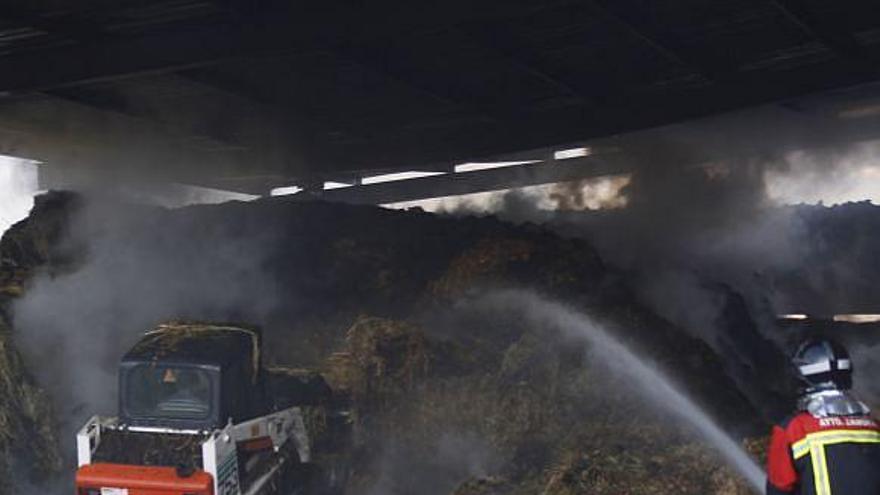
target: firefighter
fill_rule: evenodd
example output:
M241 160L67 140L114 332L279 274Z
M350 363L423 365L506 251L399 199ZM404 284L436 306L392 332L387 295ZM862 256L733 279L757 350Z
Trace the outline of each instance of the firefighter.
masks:
M773 429L768 454L768 472L767 495L792 494L841 495L880 495L880 428L872 417L869 408L850 393L853 369L851 360L845 348L833 341L826 339L809 339L798 348L792 360L803 387L796 414Z

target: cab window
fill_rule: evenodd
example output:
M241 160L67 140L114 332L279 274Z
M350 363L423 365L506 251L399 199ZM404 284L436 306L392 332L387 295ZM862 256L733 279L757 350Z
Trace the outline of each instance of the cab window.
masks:
M212 382L209 374L204 370L193 368L166 366L140 365L132 368L127 372L125 399L127 415L133 417L182 419L207 419L211 412Z

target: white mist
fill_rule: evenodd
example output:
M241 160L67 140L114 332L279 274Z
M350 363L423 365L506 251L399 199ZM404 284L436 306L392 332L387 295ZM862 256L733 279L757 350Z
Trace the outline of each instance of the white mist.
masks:
M593 354L604 361L611 367L633 381L645 397L692 425L702 438L710 445L759 493L763 493L765 482L764 473L742 447L727 434L699 407L682 392L675 387L669 379L643 359L639 357L610 335L598 324L590 318L561 304L546 300L531 293L518 291L500 291L485 297L492 304L496 304L510 311L521 312L536 323L554 328L568 338L587 342L593 346Z
M26 217L33 204L33 197L37 190L37 174L36 165L31 161L0 155L0 236L13 224Z

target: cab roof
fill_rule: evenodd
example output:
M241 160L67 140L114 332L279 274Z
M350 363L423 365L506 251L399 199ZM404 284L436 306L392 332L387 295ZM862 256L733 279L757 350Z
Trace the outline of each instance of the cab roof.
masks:
M122 363L168 363L218 366L224 368L244 360L253 371L253 378L256 379L260 364L260 332L257 328L232 325L197 322L171 322L158 325L155 329L148 332L140 339L122 359Z

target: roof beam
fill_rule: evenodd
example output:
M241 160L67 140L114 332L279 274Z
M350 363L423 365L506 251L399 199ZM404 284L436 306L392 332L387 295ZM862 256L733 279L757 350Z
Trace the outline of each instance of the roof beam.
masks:
M850 33L830 24L812 12L803 0L770 0L771 4L806 33L820 42L841 58L859 62L878 62L878 57L868 53L865 49Z
M63 18L47 17L34 10L19 4L14 6L10 5L0 5L0 20L10 23L39 30L48 33L61 35L70 39L79 41L88 40L95 40L105 38L106 34L98 27L90 24Z
M685 67L711 81L723 80L727 78L727 70L721 69L720 65L697 59L682 52L664 40L662 35L627 8L618 0L590 0L591 4L633 35L652 47L658 52L671 61Z
M534 112L500 126L473 126L450 133L398 134L379 139L365 145L329 151L323 158L327 163L321 164L329 170L364 169L374 167L391 168L417 162L461 162L510 151L512 142L520 149L547 147L667 124L810 94L824 90L865 83L865 75L846 71L841 61L828 61L823 67L808 66L772 75L761 73L700 87L667 92L663 94L633 95L623 98L610 98L600 105Z
M56 48L42 52L32 52L0 58L0 92L5 93L40 91L98 81L118 79L150 73L160 73L201 66L250 55L275 53L289 48L289 32L263 31L239 28L215 28L192 32L167 33L133 38L120 39L111 44L90 42Z
M50 95L90 106L105 111L123 114L136 119L146 120L164 125L171 134L189 135L191 140L212 141L220 148L235 149L247 149L246 144L240 143L226 135L218 135L210 130L200 129L196 131L175 121L176 112L168 112L158 115L133 108L123 102L132 100L126 95L110 95L111 99L104 99L98 95L84 92L74 86L69 88L57 88L46 91ZM49 19L19 7L0 7L0 19L9 20L54 34L60 34L73 40L84 42L99 40L109 40L118 41L122 36L109 33L100 25L75 21ZM206 89L202 93L211 93L217 100L217 105L227 106L231 103L237 107L245 107L249 115L259 114L265 122L269 114L279 117L265 108L258 108L260 104L247 101L242 96L220 91L216 88ZM282 123L280 118L275 118L273 127L288 129L287 123ZM180 78L182 84L194 85L198 83ZM154 108L160 107L149 102L145 107ZM244 0L231 0L238 3Z
M53 96L92 106L100 110L124 114L137 119L150 119L150 116L132 112L113 101L98 101L86 94L80 95L76 87L83 82L94 82L140 75L145 71L162 73L183 68L200 67L228 59L223 50L230 56L241 51L242 56L260 54L261 47L272 51L279 46L271 29L261 31L244 29L226 30L205 30L197 36L200 43L211 48L192 47L193 36L188 33L171 35L171 38L150 36L131 39L103 32L101 28L79 22L71 24L59 21L43 19L35 13L0 7L0 13L7 19L22 25L37 27L44 31L81 41L82 45L68 47L45 56L35 68L15 74L16 70L12 68L18 62L24 63L27 59L23 57L0 57L0 68L11 67L0 73L0 85L6 84L2 91L8 93L22 91L42 90ZM215 91L230 92L213 77L209 83L195 71L188 71L185 77L213 87ZM308 121L331 131L336 129L317 115ZM272 24L277 32L286 36L291 29L279 21ZM254 101L254 107L261 107L264 112L277 102ZM145 52L143 58L133 59L124 55L128 50ZM234 147L240 145L220 136L206 136ZM259 33L248 43L242 42L243 47L231 46L255 32ZM100 66L104 60L122 60L123 65ZM99 61L93 64L90 60L76 60L76 54L84 54ZM88 52L89 47L95 47L102 55L94 56ZM173 58L164 58L162 47L175 48L167 51ZM242 94L236 90L232 92L241 99ZM52 79L59 71L61 79ZM102 42L112 38L113 44ZM82 72L91 70L99 66L96 72ZM168 131L175 131L173 124ZM350 135L352 130L346 129L346 133ZM281 128L287 126L279 121ZM246 94L245 99L254 95ZM33 83L24 82L33 79Z
M170 111L163 116L148 114L138 109L134 109L127 104L129 100L127 96L121 93L112 95L108 98L103 95L90 92L84 92L79 88L74 87L47 91L45 94L51 97L64 100L89 107L98 111L126 117L153 127L161 127L170 135L176 135L182 140L199 141L202 146L209 145L219 148L236 149L247 149L242 143L233 142L229 136L217 134L209 130L195 130L167 119L176 117Z
M526 45L517 41L516 37L506 26L499 32L498 26L493 26L493 35L486 32L485 27L466 25L461 25L456 28L478 44L491 50L513 65L541 79L561 92L576 100L584 102L589 99L576 84L570 83L570 76L562 74L556 69L547 64L542 58Z
M421 2L398 2L377 0L359 7L337 2L305 7L292 3L271 6L235 24L205 26L201 28L125 37L106 43L96 40L0 57L0 93L39 91L94 81L118 79L148 73L160 73L215 64L231 59L283 53L302 53L333 49L338 46L356 46L361 42L382 37L391 32L402 34L440 28L452 24L490 17L497 14L494 3L457 0L425 4ZM523 15L546 7L545 3L522 2L510 6L509 11ZM387 16L388 9L393 9L397 16Z
M515 117L515 113L507 108L500 108L478 102L474 97L453 91L437 77L424 77L419 75L410 67L399 60L391 60L381 57L377 57L375 53L362 48L355 50L349 48L335 51L344 58L361 66L365 69L374 72L411 90L426 96L454 111L458 115L470 117L478 121L500 123Z
M403 85L434 100L439 103L452 107L464 107L469 106L462 102L462 97L451 91L443 85L418 77L410 67L398 60L394 60L384 55L388 47L378 48L377 47L352 46L338 47L333 51L339 58L348 60L366 69Z
M192 137L181 137L156 124L117 113L100 111L92 107L57 98L43 97L16 101L7 101L0 104L0 153L42 161L62 172L55 186L82 185L85 181L100 178L111 183L115 180L164 180L195 184L205 177L241 176L258 161L264 170L305 170L305 155L294 150L268 155L259 150L213 146L208 143L194 143Z
M220 92L252 102L254 106L281 122L290 121L292 115L302 116L298 125L307 124L313 133L313 138L318 139L322 136L334 134L341 134L347 138L362 141L368 139L369 135L350 118L343 120L331 118L324 114L308 109L285 92L272 91L268 93L264 90L260 90L238 79L234 74L230 74L225 71L216 71L209 67L204 67L175 73L187 80L205 87L214 92ZM368 129L373 132L374 128Z

